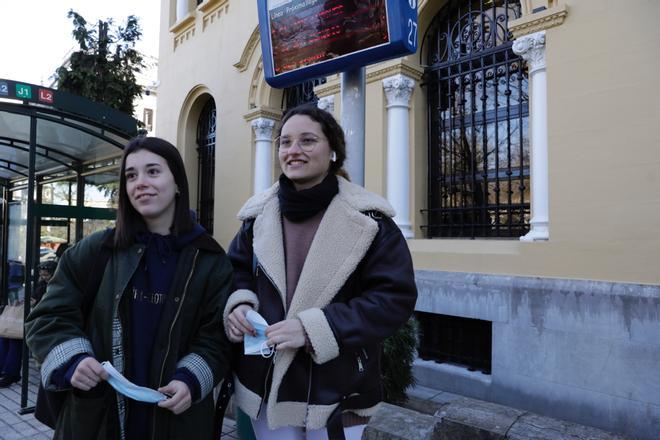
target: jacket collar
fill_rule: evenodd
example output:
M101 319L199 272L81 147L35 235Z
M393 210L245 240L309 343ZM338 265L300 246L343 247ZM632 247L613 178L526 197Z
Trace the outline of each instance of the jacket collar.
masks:
M339 184L339 192L336 197L342 199L353 209L360 212L373 211L377 211L389 217L395 217L395 212L391 205L383 198L373 193L366 190L362 187L346 180L343 177L337 176ZM238 219L242 221L257 217L273 199L277 200L277 196L279 189L279 182L277 182L264 192L254 195L246 202L237 215Z
M313 307L323 307L329 303L353 272L366 253L378 230L378 223L361 212L375 210L387 215L393 215L394 211L384 199L339 177L339 193L328 206L311 245L296 288L287 316L294 317L298 312ZM277 195L277 183L268 190L252 198L239 213L239 218L246 219L255 217L253 246L255 254L261 266L279 292L283 304L286 304L286 278L281 217Z
M191 241L191 245L196 248L213 253L225 253L224 249L220 246L214 238L207 233L203 233L198 236ZM112 233L108 233L103 240L102 245L106 247L115 248L114 239L114 228Z

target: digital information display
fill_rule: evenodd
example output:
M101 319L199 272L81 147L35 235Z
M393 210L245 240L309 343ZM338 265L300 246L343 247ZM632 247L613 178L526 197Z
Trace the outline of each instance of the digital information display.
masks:
M362 66L415 52L417 48L417 0L258 0L261 38L265 72L267 82L274 87L284 87L312 78Z

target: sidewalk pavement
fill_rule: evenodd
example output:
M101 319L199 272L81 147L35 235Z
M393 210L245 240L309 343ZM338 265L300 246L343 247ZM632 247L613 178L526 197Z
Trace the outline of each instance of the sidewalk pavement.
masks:
M52 438L53 432L52 430L35 419L33 413L21 415L19 411L21 407L21 381L6 388L0 388L0 440L47 440ZM30 365L28 396L28 407L34 406L39 382L39 377L38 368L32 359ZM235 422L229 418L225 417L223 425L223 439L232 440L238 439Z

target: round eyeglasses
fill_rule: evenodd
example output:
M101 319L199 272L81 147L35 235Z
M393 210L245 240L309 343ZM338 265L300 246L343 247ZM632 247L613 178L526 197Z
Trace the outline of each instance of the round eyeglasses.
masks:
M279 151L284 151L288 150L294 146L294 144L297 144L299 148L303 151L308 153L313 151L318 143L326 139L324 138L312 135L304 135L298 138L294 138L287 136L282 136L278 137L273 141L273 145L277 147Z

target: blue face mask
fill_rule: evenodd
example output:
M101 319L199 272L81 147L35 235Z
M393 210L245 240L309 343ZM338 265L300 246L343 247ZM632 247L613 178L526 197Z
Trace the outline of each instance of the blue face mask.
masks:
M244 334L244 355L260 355L266 358L272 356L274 352L274 348L268 346L265 331L268 326L268 324L264 318L258 313L250 309L246 314L246 318L254 328L257 334L253 336L249 334Z
M111 386L119 393L134 400L147 403L157 403L168 398L166 395L155 390L149 388L136 385L131 382L118 372L110 362L106 361L101 364L108 373L109 376L108 381Z

